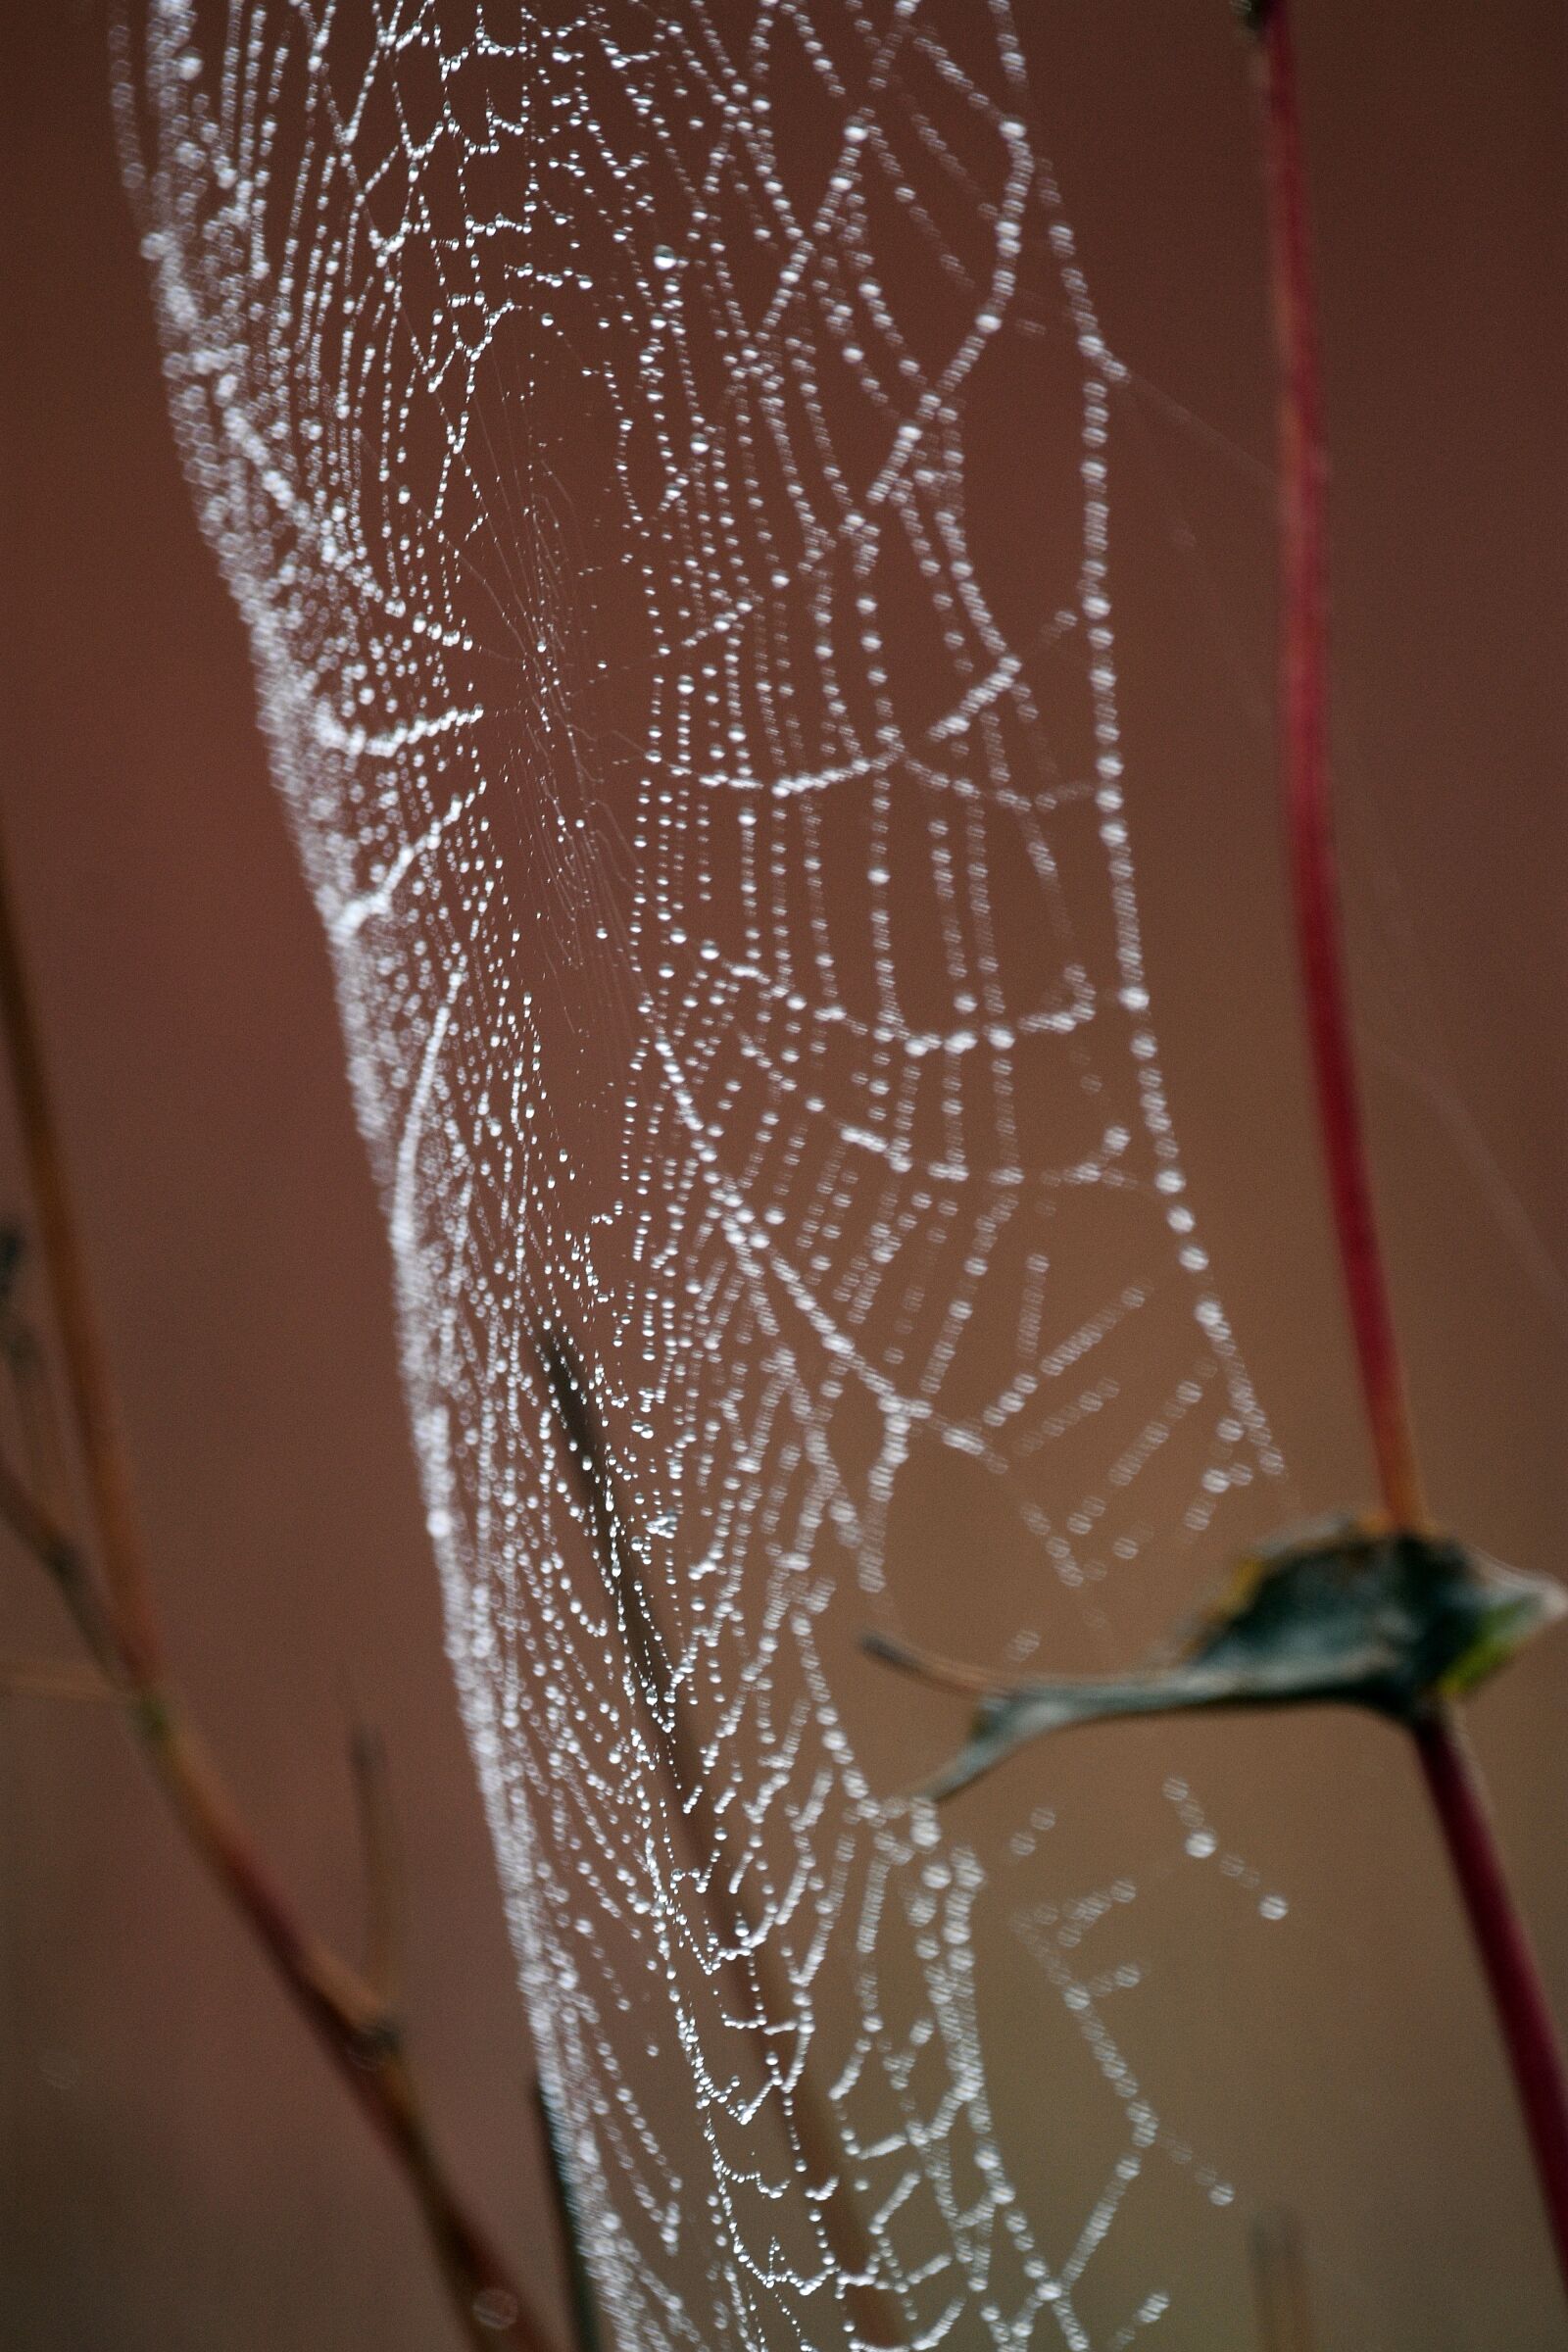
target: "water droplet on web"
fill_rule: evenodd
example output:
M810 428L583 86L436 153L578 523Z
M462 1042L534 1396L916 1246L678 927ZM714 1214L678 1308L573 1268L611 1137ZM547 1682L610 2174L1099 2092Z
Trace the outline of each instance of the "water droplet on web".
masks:
M900 40L860 10L792 7L790 53L626 32L634 13L352 7L367 48L311 33L335 14L249 0L243 41L174 0L149 56L147 235L185 463L251 636L280 788L324 905L396 1259L403 1344L449 1630L536 2024L555 2055L604 2263L638 2341L738 2342L823 2287L800 2147L753 2081L775 2063L849 2146L863 2220L904 2180L918 2227L876 2258L914 2301L955 2292L947 2345L1018 2352L1017 2274L1061 2299L989 2124L987 2070L1023 2063L990 1998L974 1908L993 1871L1043 1903L1028 1919L1059 2027L1082 2036L1116 2132L1061 2159L1087 2211L1180 2143L1112 2034L1143 1976L1124 1939L1159 1898L1173 1838L1198 1862L1219 1851L1190 1787L1145 1764L1158 1860L1128 1842L1069 1895L1042 1839L1073 1851L1086 1801L1070 1771L989 1814L901 1798L962 1713L887 1696L866 1756L855 1636L871 1604L1034 1676L1072 1656L1098 1595L1107 1633L1183 1533L1218 1548L1233 1487L1280 1467L1218 1298L1170 1273L1208 1274L1164 1092L1133 874L1141 793L1177 788L1122 740L1113 602L1116 372L1031 122L1023 52L1005 1L965 10L962 46L923 47L920 0L895 0ZM606 1451L596 1492L540 1377L541 1327L571 1343ZM1065 568L999 564L1013 484L1059 518ZM1056 357L996 436L1004 368L1045 332ZM1193 1903L1251 1902L1259 1881L1230 1858L1187 1881ZM924 1542L947 1571L939 1608L909 1564ZM959 2147L981 2191L957 2221L950 2192ZM698 2177L672 2195L667 2144L696 2150ZM498 2291L474 2315L498 2334L517 2316Z

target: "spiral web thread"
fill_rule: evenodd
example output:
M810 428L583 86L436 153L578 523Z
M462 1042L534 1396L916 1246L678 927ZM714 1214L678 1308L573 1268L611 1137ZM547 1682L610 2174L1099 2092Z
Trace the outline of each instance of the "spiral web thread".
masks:
M120 93L182 451L206 530L248 626L273 762L331 945L358 1100L391 1224L410 1396L466 1721L487 1800L541 2064L566 2131L599 2291L621 2346L1127 2345L1167 2304L1135 2253L1097 2302L1101 2250L1159 2150L1188 2163L1104 2016L1139 1972L1096 1958L1137 1884L1036 1885L1012 1921L1095 2061L1116 2155L1071 2212L1028 2213L995 2111L970 1919L997 1868L1042 1867L1051 1816L1024 1775L1002 1791L994 1847L889 1794L956 1729L889 1696L855 1645L866 1623L942 1632L969 1654L986 1561L942 1556L968 1514L1042 1656L1100 1664L1158 1619L1233 1493L1280 1465L1197 1240L1150 1024L1123 790L1107 542L1109 441L1120 368L1102 341L1038 130L1043 93L1001 0L624 0L532 11L503 0L155 0L122 51ZM617 1500L586 1503L539 1360L557 1342L579 1361ZM1164 1784L1167 1843L1254 1886L1181 1781Z

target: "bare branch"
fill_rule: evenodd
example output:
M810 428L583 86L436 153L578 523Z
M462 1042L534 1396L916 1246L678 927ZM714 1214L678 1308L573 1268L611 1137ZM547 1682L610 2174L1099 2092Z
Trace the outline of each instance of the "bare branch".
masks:
M168 1675L109 1370L99 1332L50 1101L42 1051L13 916L0 843L0 1026L9 1061L103 1573L101 1585L67 1530L59 1502L28 1484L0 1455L0 1522L39 1561L55 1584L101 1676L116 1693L146 1760L198 1855L229 1897L356 2103L400 2165L417 2203L463 2334L475 2351L550 2352L548 2335L481 2227L466 2210L436 2154L398 2028L378 1987L348 1968L303 1926L254 1845L219 1769L190 1720ZM14 1334L8 1351L31 1407L36 1478L48 1478L46 1383L36 1350L17 1352ZM8 1289L17 1253L0 1266L0 1291Z
M390 2010L400 1997L402 1975L402 1904L400 1859L395 1815L392 1807L384 1742L375 1728L357 1722L350 1733L350 1761L357 1798L365 1863L367 1905L367 1938L366 1977Z
M26 1322L15 1317L4 1332L3 1348L15 1399L27 1480L42 1508L62 1524L66 1516L69 1486L66 1456L43 1353L35 1333Z
M876 1631L862 1635L859 1645L864 1653L934 1689L983 1700L1001 1698L1012 1694L1019 1686L1017 1680L1000 1677L986 1669L971 1667L895 1640Z
M104 1703L118 1701L121 1694L93 1665L78 1662L24 1659L0 1659L0 1695Z
M1249 2233L1249 2250L1256 2314L1258 2352L1313 2352L1313 2332L1308 2283L1298 2225L1290 2210L1279 2208L1255 2216Z

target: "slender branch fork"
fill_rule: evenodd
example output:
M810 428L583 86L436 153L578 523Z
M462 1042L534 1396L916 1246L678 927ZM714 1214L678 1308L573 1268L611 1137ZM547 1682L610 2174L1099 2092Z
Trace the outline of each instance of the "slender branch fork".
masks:
M553 2352L549 2337L505 2263L451 2182L433 2143L395 2012L388 1835L377 1752L363 1733L355 1739L355 1755L371 1886L370 1973L351 1970L310 1934L263 1861L212 1756L193 1726L170 1678L110 1376L66 1173L0 841L0 1019L96 1543L91 1560L72 1542L42 1460L24 1478L0 1455L0 1522L48 1571L96 1668L104 1692L117 1701L186 1838L249 1930L353 2099L399 2165L418 2207L458 2322L469 2345L517 2352ZM37 1430L38 1375L34 1367L21 1417ZM25 1680L35 1688L51 1688L59 1673L33 1671ZM13 1377L31 1350L12 1351Z
M1316 1093L1317 1118L1366 1416L1385 1508L1396 1526L1417 1533L1431 1526L1411 1425L1391 1293L1377 1226L1351 1026L1334 846L1328 758L1327 456L1290 0L1256 10L1270 202L1271 267L1279 358L1282 532L1282 776L1298 957ZM1521 2103L1559 2264L1568 2284L1568 2075L1535 1954L1508 1883L1480 1775L1457 1718L1437 1703L1412 1728L1418 1757L1474 1935Z

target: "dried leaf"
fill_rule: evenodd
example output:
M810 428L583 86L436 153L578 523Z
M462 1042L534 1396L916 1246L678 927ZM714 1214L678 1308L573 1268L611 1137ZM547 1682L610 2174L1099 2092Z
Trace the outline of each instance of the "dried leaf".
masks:
M922 1793L939 1800L953 1794L1045 1733L1120 1716L1322 1703L1356 1703L1407 1724L1433 1705L1472 1690L1568 1607L1568 1594L1552 1580L1507 1568L1445 1536L1425 1536L1347 1519L1296 1532L1244 1560L1215 1598L1155 1656L1125 1676L1003 1682L873 1635L864 1642L869 1652L935 1687L969 1690L980 1698L967 1744Z

